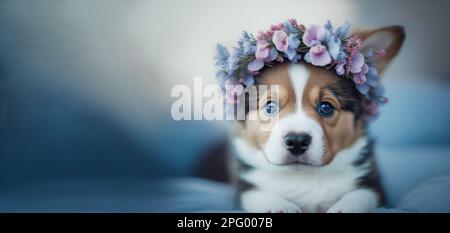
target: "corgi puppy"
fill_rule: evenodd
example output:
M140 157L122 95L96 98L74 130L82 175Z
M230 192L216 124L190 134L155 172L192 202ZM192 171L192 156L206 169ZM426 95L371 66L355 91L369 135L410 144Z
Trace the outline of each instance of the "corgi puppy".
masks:
M232 143L236 156L234 169L240 204L243 210L251 212L326 212L330 213L351 212L368 212L383 204L384 199L373 155L374 144L367 132L368 121L366 111L368 102L357 90L352 80L340 77L334 72L323 67L319 67L303 62L293 64L286 62L265 69L259 74L255 85L278 85L276 91L259 92L256 108L246 108L246 117L263 113L277 115L277 120L260 121L256 120L244 120L236 122L236 134ZM377 68L380 75L398 53L406 36L401 26L392 26L374 30L358 32L362 39L362 49L385 50L386 54L377 60ZM247 104L243 101L237 104ZM262 131L261 128L270 129Z

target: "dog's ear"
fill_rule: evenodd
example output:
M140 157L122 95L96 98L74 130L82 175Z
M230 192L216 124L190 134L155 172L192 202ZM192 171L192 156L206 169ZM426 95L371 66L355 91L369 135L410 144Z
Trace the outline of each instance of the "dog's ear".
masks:
M403 44L405 37L405 32L403 26L390 26L388 27L384 27L373 30L363 30L357 33L361 36L362 42L362 46L361 50L365 53L371 49L375 52L382 50L386 51L384 56L379 56L374 58L377 64L377 69L380 74L383 72L392 60L399 52Z

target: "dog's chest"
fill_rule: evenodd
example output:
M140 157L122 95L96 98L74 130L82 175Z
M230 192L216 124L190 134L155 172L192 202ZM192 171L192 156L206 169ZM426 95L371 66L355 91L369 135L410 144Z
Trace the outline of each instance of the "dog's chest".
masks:
M339 169L326 170L315 172L283 172L267 171L256 169L241 175L243 179L253 184L259 189L279 195L296 204L305 212L322 212L327 210L335 203L346 193L355 189L356 180L361 175L361 171L347 167Z

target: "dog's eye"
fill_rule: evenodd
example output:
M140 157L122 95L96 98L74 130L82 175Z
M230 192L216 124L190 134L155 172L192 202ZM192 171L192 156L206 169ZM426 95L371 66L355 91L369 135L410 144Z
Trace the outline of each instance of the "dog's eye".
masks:
M333 114L335 109L334 108L329 102L323 101L318 104L317 110L320 116L325 117L331 117Z
M268 101L267 102L265 108L265 113L270 116L276 115L279 111L279 106L278 102L270 100Z

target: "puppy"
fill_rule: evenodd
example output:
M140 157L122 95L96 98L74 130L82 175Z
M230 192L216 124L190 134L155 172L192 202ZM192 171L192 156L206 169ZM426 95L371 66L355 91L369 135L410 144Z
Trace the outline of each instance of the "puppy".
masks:
M367 132L367 99L356 90L353 81L339 76L334 72L323 67L319 67L303 62L293 64L286 62L265 69L259 74L255 85L278 85L276 89L258 93L257 107L246 106L246 120L237 122L233 145L236 154L235 167L240 204L244 210L252 212L326 212L330 213L351 212L368 212L383 204L384 199L377 172L373 155L374 142L370 138ZM403 27L393 26L359 33L363 41L362 48L366 51L370 48L377 50L385 49L386 54L377 60L377 68L380 75L399 51L405 38ZM249 119L259 114L269 114L278 116L266 121ZM247 101L241 101L239 105L245 105Z

